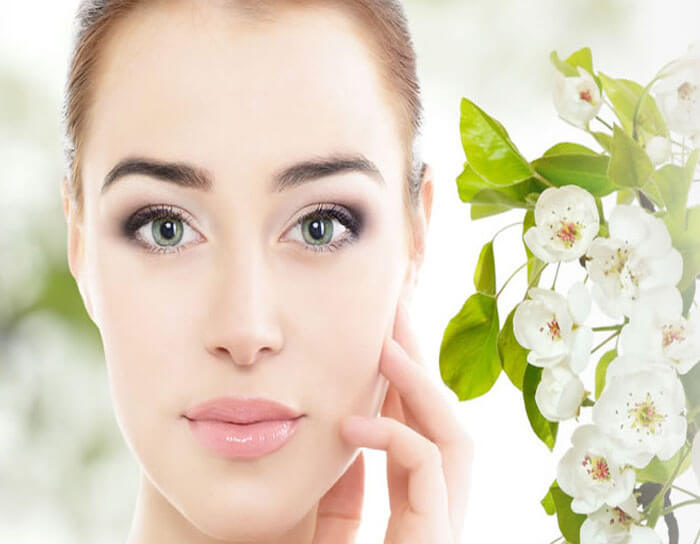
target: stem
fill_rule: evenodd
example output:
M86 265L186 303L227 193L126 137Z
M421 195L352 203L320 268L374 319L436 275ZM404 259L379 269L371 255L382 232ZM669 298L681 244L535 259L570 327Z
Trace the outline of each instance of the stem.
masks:
M596 115L595 119L602 123L605 126L610 130L612 131L613 130L613 126L608 123L600 117Z
M549 544L554 544L558 542L564 538L563 536L560 536L551 541Z
M493 242L498 234L505 229L515 225L519 225L523 223L522 221L518 221L520 222L515 222L505 226L498 230L493 236L491 240Z
M636 105L635 110L633 116L633 137L637 142L637 132L638 116L641 109L642 103L646 97L652 85L659 79L665 76L664 71L673 64L678 61L675 59L666 64L659 70L655 76L643 90L639 99Z
M638 118L641 106L648 94L650 88L661 76L660 71L643 90L636 104L633 116L633 137L635 141L638 141L638 133L637 129L638 125Z
M538 173L538 172L534 171L532 175L536 179L549 187L555 187L555 185L551 182Z
M505 287L518 271L520 270L528 264L529 260L528 260L513 271L510 276L506 279L504 283L495 296L496 301Z
M671 476L659 492L644 510L645 514L652 515L651 523L648 524L653 528L654 527L659 516L659 513L654 516L654 512L659 504L663 504L664 496L675 479L686 456L691 450L691 446L687 442L683 445L684 450L679 457L678 462Z
M670 506L662 510L659 514L659 516L665 515L679 507L691 504L700 504L700 500L696 499L690 499L692 500L687 500Z
M541 268L537 271L535 275L532 279L528 284L527 288L523 297L523 301L527 296L527 293L532 286L533 286L540 276L542 272L548 265L548 263L541 261L543 263Z
M698 544L699 541L700 543L700 529L699 529L694 540L693 544Z
M561 263L561 261L560 260L557 264L557 268L556 269L555 274L552 285L550 289L553 290L554 290L556 281L557 279Z
M678 486L674 485L671 486L671 487L697 499L700 499L700 495L698 495Z
M609 336L594 348L590 353L592 354L614 337L619 335L620 331L619 330Z
M617 324L619 325L614 325L597 327L593 327L591 331L598 331L613 330L617 330L621 329L623 325L621 324Z

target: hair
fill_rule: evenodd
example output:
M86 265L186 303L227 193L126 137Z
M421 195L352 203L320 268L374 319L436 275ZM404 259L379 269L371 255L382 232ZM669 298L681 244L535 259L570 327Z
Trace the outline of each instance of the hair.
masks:
M400 99L392 104L398 117L402 143L405 150L403 203L410 221L415 218L425 165L420 157L419 147L423 118L419 83L416 71L416 57L403 8L399 0L284 0L285 4L294 6L327 5L336 7L349 15L370 38L370 46L377 60L385 83ZM81 0L73 24L73 43L67 71L61 124L64 137L64 153L67 169L65 176L69 196L79 222L84 218L84 191L81 170L81 151L83 147L90 108L95 99L94 92L101 51L116 26L138 8L144 4L144 0ZM273 14L279 0L221 0L226 7L233 8L243 16L258 20L263 19Z

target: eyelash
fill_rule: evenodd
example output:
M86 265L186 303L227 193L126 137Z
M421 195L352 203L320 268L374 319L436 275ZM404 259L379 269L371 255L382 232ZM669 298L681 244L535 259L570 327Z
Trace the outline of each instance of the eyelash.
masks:
M169 254L174 253L178 254L183 250L184 245L170 246L175 249L169 249L164 246L155 245L145 241L136 234L144 226L155 220L166 218L184 222L188 227L194 230L191 224L193 220L189 214L170 205L156 205L140 209L129 217L123 225L123 233L130 240L137 242L148 251L155 254ZM319 219L337 219L350 233L336 241L326 244L313 245L304 243L302 244L306 250L316 253L335 251L347 244L353 243L358 239L362 226L362 217L360 213L351 211L334 203L323 202L317 204L315 208L298 219L290 229L302 226L305 220L311 217Z

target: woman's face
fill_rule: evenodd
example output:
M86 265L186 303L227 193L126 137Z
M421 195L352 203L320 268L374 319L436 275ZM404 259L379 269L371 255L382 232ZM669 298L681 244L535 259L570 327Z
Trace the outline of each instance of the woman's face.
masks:
M79 246L70 248L70 262L91 316L102 334L115 412L121 429L151 482L173 506L199 528L221 538L240 533L242 525L252 533L292 525L305 515L347 468L357 452L341 441L338 424L348 414L376 415L381 406L388 382L377 372L382 343L391 333L397 300L407 281L410 259L403 203L403 156L397 119L366 41L345 15L327 8L277 12L275 22L254 23L213 2L187 2L156 7L154 3L122 22L105 49L84 149L85 219ZM225 459L197 444L182 413L197 404L218 396L267 397L305 413L293 438L283 448L257 459ZM134 158L190 164L212 179L208 190L164 180L132 169L103 188L105 178L121 160ZM287 184L278 188L280 172L301 162L342 157L372 161L379 173L348 169L336 173L300 167L282 178ZM297 223L320 204L340 211L339 217L326 221L323 236L312 219ZM139 219L135 211L167 205L170 219Z

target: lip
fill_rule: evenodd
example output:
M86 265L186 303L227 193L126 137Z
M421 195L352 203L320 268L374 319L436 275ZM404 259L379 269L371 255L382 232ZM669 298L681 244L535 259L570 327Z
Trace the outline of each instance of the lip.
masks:
M237 459L249 459L264 456L283 447L292 437L296 431L300 420L304 415L285 405L264 398L248 398L220 397L195 406L182 415L187 419L193 436L203 448L210 450L222 457Z
M209 420L240 424L250 424L265 421L283 421L296 419L304 415L287 406L269 399L262 398L218 397L195 406L185 412L184 417L190 420Z

